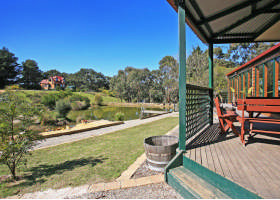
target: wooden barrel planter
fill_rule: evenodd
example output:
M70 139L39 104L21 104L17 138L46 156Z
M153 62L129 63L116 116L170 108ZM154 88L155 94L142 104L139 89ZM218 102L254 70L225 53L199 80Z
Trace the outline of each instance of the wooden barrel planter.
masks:
M169 162L176 154L176 149L178 146L178 138L174 136L171 136L164 135L160 136L155 136L149 137L144 139L144 145L145 151L147 158L147 162L150 169L156 171L164 171L165 166L169 163Z

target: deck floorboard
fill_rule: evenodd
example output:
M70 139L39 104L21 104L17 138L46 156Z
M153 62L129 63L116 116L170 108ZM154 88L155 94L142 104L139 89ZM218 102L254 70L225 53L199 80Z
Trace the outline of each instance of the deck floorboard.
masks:
M259 134L250 139L248 144L244 147L241 142L239 137L237 137L231 133L224 135L221 134L218 123L213 125L214 126L209 127L187 144L187 151L186 156L207 168L229 179L264 198L280 198L280 172L279 168L280 164L280 136Z

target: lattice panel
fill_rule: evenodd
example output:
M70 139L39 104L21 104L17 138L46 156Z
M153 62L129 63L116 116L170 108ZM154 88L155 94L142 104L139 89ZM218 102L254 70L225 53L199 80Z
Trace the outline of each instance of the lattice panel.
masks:
M186 139L188 139L194 135L210 122L212 113L212 112L209 111L212 109L211 99L213 90L212 89L198 86L187 84L186 89Z

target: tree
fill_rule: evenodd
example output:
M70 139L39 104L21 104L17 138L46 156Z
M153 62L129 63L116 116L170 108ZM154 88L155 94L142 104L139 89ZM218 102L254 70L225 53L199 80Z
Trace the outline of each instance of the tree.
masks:
M22 68L22 77L20 80L20 81L23 85L24 88L29 89L39 89L40 87L40 85L39 84L43 77L42 72L39 68L37 62L33 60L28 59L22 63L23 70Z
M7 85L15 83L21 67L19 65L17 62L18 58L6 48L4 46L1 50L0 48L0 88L4 88Z
M206 73L208 69L208 61L207 57L208 51L203 52L198 45L195 49L194 47L191 54L187 59L187 64L186 62L187 68L187 72L186 70L187 76L187 82L191 83L192 84L203 86L208 86L208 82L209 78L208 77L208 73Z
M35 140L39 140L39 136L32 131L30 127L34 120L34 116L38 113L36 108L29 103L24 96L20 96L14 92L8 91L2 95L2 99L0 107L0 118L2 135L0 144L0 163L7 165L11 173L14 180L16 180L16 170L20 163L26 163L25 155L30 154L30 151L35 144ZM21 122L19 127L15 127L15 121L17 120Z
M47 71L43 73L43 78L46 79L47 79L52 76L63 76L62 73L57 70L53 69L48 71ZM65 76L64 78L66 78Z
M238 65L242 65L263 52L268 49L275 45L275 43L271 42L269 43L235 43L231 44L229 50L228 49L229 59L230 59Z
M178 91L178 86L179 70L179 66L178 62L174 57L170 56L164 56L159 62L159 67L160 73L162 77L163 81L163 86L165 89L165 94L166 102L171 103L171 101L176 99L176 95L177 96L179 95L175 92Z

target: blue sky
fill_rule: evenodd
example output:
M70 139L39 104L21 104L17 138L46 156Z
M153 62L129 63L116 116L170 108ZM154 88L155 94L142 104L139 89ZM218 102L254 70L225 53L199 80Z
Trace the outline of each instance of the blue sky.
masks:
M36 0L2 0L0 10L2 17L0 24L1 29L0 34L0 48L5 46L19 58L19 62L29 59L33 59L37 61L41 70L46 71L52 69L56 69L63 72L73 73L77 71L81 68L92 68L97 71L110 76L115 75L119 69L123 69L127 66L131 66L139 68L157 69L159 60L167 54L178 58L178 41L177 14L165 0L122 0L118 1L114 0ZM200 45L204 50L206 47L187 26L186 34L187 38L187 53L190 53L193 46Z

